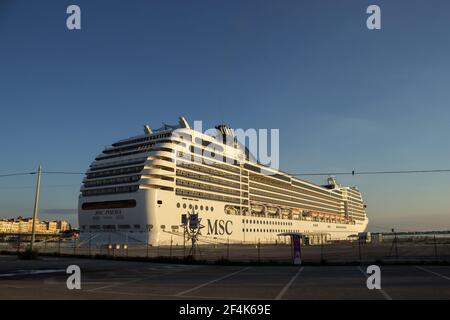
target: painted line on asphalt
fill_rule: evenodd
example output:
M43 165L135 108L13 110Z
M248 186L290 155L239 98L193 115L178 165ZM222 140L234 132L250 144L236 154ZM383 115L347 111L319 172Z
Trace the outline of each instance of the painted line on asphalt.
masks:
M222 280L223 280L239 273L247 270L251 268L252 267L247 267L231 273L218 278L202 284L187 290L178 293L174 296L181 296L187 293L189 293L196 290Z
M281 299L286 292L292 284L297 278L303 270L304 268L305 267L301 267L297 272L283 288L278 294L275 299L276 300L281 300Z
M437 276L447 280L450 280L450 277L445 276L441 274L425 268L417 266L414 266L418 269L426 272Z
M374 289L380 292L386 300L393 300L391 296L386 292L382 289ZM367 274L361 267L361 266L358 267L358 268L361 272L366 278L367 280L368 276Z
M53 269L49 270L29 270L13 273L4 274L0 274L0 278L11 277L21 276L36 275L42 274L59 273L64 273L67 271L64 269Z
M194 295L196 296L186 295L180 296L169 294L163 294L147 292L133 292L113 291L103 290L99 293L106 294L117 295L121 296L140 297L160 297L171 298L182 299L191 298L207 300L261 300L261 298L243 297L235 297L229 296L225 297L219 296L202 296Z
M188 269L179 269L181 270L177 270L163 273L159 274L155 274L151 276L140 278L133 278L133 280L122 282L117 282L110 285L108 285L91 289L85 290L88 292L93 292L106 289L124 285L138 282L155 278L173 274L182 272L183 271L190 270ZM115 280L114 278L110 280Z

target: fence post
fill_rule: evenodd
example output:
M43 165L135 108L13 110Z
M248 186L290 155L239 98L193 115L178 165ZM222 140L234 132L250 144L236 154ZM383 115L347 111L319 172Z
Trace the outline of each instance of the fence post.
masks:
M323 237L321 234L321 246L320 251L321 249L320 253L321 257L321 263L322 263L324 259L323 258Z
M186 224L183 229L183 259L186 257L186 253L185 255L186 251Z
M398 252L398 241L396 233L395 236L395 246L396 258L398 261L398 255L399 257Z
M437 245L436 240L436 236L434 233L434 247L435 259L439 258L438 257Z
M360 264L362 262L361 247L361 240L359 237L358 242L358 250Z
M258 239L258 247L257 245L258 249L258 263L260 263L260 239Z

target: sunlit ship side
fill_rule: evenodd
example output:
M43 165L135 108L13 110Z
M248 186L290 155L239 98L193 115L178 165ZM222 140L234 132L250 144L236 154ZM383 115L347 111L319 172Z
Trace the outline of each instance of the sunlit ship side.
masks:
M289 232L301 232L312 243L328 240L343 240L365 230L368 222L362 197L357 188L339 186L332 177L325 186L320 186L263 166L251 160L247 152L235 144L219 143L217 139L192 129L183 117L177 126L165 125L156 131L145 125L144 134L115 142L96 157L86 173L79 197L79 222L82 239L99 243L138 242L152 245L183 244L184 230L181 225L181 215L193 211L199 214L203 227L199 237L200 243L223 242L239 243L274 242L284 240L279 234ZM225 136L232 135L232 130L224 126L217 126L218 131Z

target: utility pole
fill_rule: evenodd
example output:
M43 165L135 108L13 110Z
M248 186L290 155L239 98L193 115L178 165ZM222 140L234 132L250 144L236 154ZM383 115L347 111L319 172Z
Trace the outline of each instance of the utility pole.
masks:
M33 248L35 240L36 222L38 210L39 200L40 186L40 182L42 171L42 167L43 166L39 165L37 175L37 181L35 199L35 203L33 216L32 229L32 234L30 246L30 251L33 251Z

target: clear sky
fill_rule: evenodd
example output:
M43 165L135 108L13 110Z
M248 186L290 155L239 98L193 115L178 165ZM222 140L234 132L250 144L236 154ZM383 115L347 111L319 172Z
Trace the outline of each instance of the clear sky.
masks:
M120 0L54 0L50 1L0 0L0 174L34 170L40 162L46 170L84 171L103 147L118 139L140 134L145 122L156 128L163 122L176 124L178 116L183 115L190 121L202 119L207 127L222 123L241 128L280 128L281 168L289 172L317 172L363 170L430 169L450 167L450 2L446 0L403 0L389 1L342 0L277 1L237 0L124 1ZM401 230L450 229L450 173L430 174L338 177L341 184L357 185L366 197L371 231L384 231L392 227ZM40 216L45 219L66 218L74 222L81 176L43 176ZM0 178L0 217L28 216L32 214L35 176ZM82 31L69 31L66 27L66 7L77 3L82 9ZM371 4L380 5L382 12L382 30L370 32L366 27L366 8ZM314 181L322 183L324 178L310 177Z

